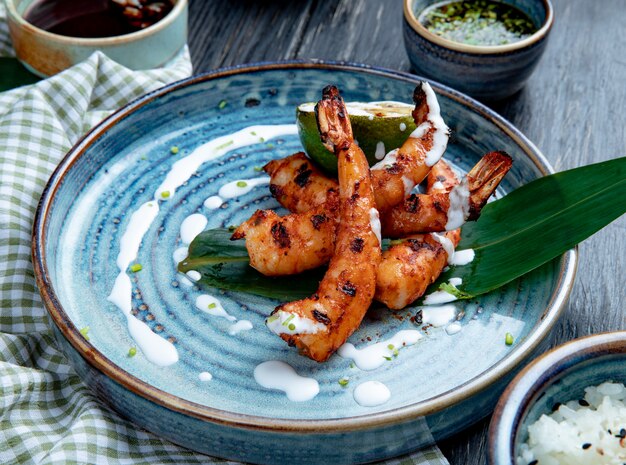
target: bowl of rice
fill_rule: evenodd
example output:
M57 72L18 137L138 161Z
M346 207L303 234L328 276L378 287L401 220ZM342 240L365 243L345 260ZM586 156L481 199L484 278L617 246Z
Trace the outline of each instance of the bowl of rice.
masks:
M577 339L556 348L539 357L518 374L504 392L495 409L489 429L489 443L488 456L490 465L577 465L612 464L621 465L626 463L626 330L594 335Z

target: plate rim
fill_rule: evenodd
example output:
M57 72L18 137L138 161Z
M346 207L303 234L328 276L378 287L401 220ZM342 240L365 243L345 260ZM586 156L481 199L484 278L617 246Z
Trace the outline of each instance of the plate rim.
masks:
M153 101L171 92L202 82L242 74L278 70L316 69L354 72L375 75L413 83L428 81L437 93L454 100L492 122L518 145L544 176L555 171L539 149L511 123L483 104L462 93L430 79L405 72L364 64L313 59L257 62L221 68L177 81L150 92L128 103L97 124L72 147L56 167L44 189L36 211L31 242L32 261L37 285L49 315L63 336L92 367L134 394L167 409L208 422L233 427L264 431L299 433L314 432L347 432L412 421L438 412L468 399L484 390L512 371L536 350L563 312L574 284L578 258L577 249L571 249L561 256L558 278L551 298L533 332L507 355L487 370L453 389L426 400L382 412L340 418L318 419L296 419L274 418L226 411L187 400L153 386L119 367L83 337L64 310L54 290L47 266L44 245L46 241L45 231L49 220L49 210L64 176L90 145L119 121Z

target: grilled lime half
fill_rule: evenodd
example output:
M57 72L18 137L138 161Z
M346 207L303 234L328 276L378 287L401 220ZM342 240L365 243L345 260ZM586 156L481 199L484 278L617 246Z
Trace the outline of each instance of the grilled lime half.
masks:
M411 115L414 106L402 102L386 101L365 103L357 102L346 102L346 107L352 127L354 137L368 159L370 165L374 165L390 151L401 146L415 128L415 124ZM296 121L301 142L306 153L324 169L331 174L337 174L337 160L334 154L326 149L321 142L314 111L315 103L305 103L298 106L296 113Z

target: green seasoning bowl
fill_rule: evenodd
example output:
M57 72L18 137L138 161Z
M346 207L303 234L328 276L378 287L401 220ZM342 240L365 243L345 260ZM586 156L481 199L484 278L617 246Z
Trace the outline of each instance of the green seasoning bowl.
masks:
M187 41L187 27L188 5L187 0L177 0L173 10L162 20L143 30L119 36L100 38L79 38L60 35L48 32L29 23L22 16L26 10L35 0L6 0L7 18L12 41L18 58L30 71L41 77L48 77L84 60L97 50L101 51L117 62L131 69L139 70L159 67L164 65L180 51Z
M524 12L537 26L538 30L528 38L505 45L487 46L470 45L445 39L431 32L417 20L422 11L439 0L404 0L404 38L406 50L413 68L420 74L429 77L482 100L498 100L510 96L521 89L537 65L545 49L549 33L553 23L553 9L549 0L506 0L505 2Z

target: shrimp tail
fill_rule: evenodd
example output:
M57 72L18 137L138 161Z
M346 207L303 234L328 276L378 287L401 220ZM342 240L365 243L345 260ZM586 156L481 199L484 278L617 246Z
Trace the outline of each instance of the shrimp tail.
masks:
M423 82L419 82L415 88L413 94L413 100L415 104L415 107L412 112L412 116L417 127L418 126L427 120L429 109L427 102L427 96L425 91L423 87Z
M328 150L336 153L337 150L346 150L353 141L353 135L351 126L343 100L339 93L337 87L330 85L324 88L322 94L322 99L315 105L315 111L318 128L321 137L321 141Z
M472 221L478 218L482 209L503 178L510 169L513 161L511 157L504 151L494 151L486 154L472 169L467 175L468 187L470 193L469 200L469 213L468 220Z

